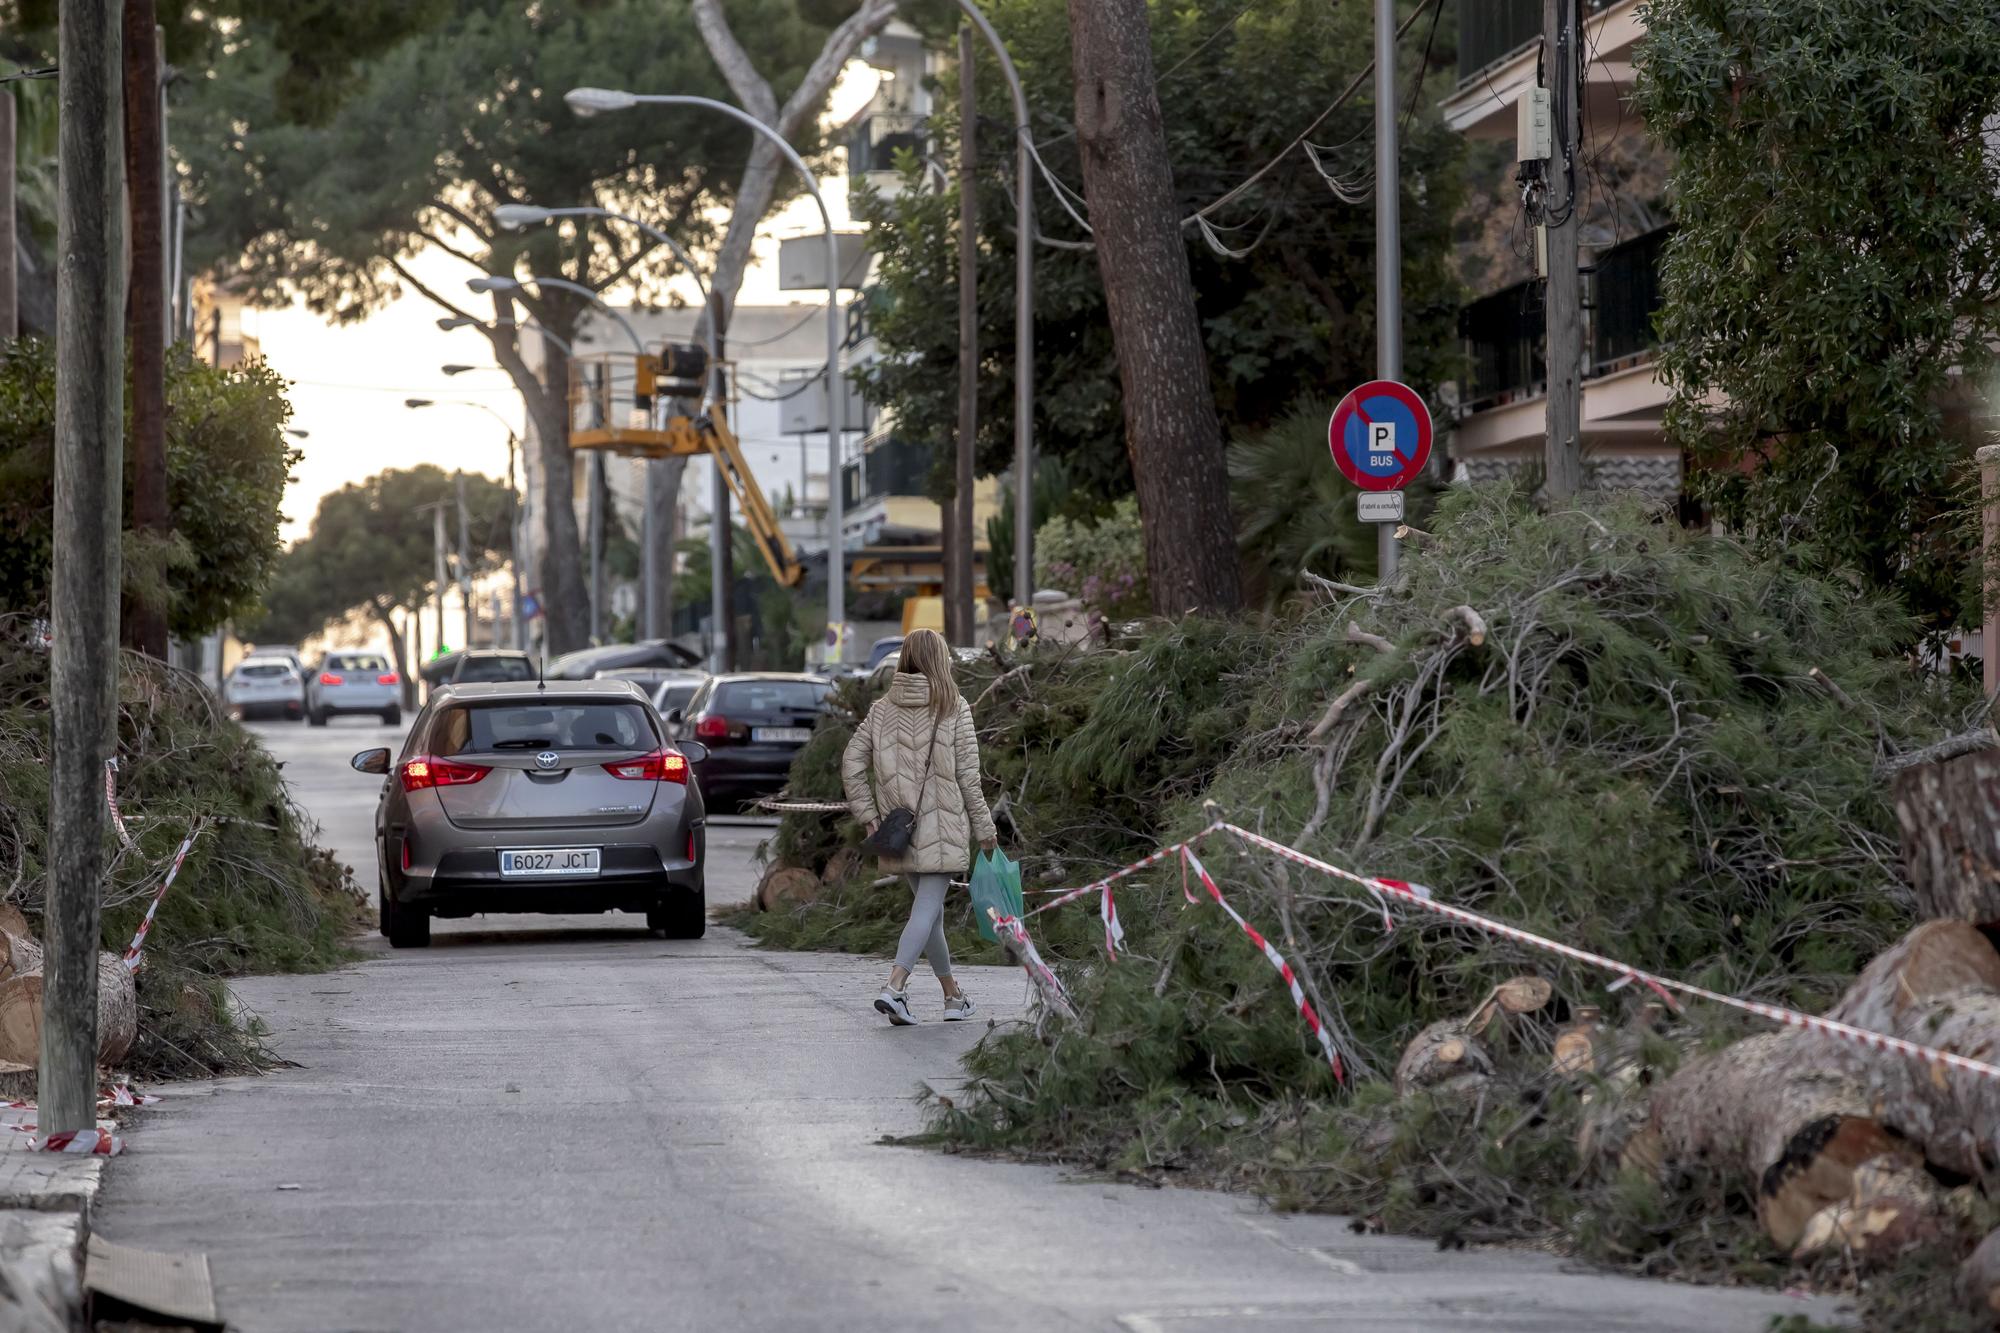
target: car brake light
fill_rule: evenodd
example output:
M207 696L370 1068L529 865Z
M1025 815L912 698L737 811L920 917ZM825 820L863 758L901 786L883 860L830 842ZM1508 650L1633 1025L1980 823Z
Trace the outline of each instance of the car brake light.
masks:
M400 769L402 784L406 792L457 785L467 785L479 782L491 771L490 767L461 763L449 760L425 756L406 761Z
M695 730L696 737L704 741L717 741L726 740L729 735L729 722L725 717L710 715L701 718L697 723Z
M344 682L343 676L330 672L322 672L317 682L324 686L341 686Z
M386 686L399 684L399 677L397 673L393 672L389 672L377 676L377 684Z
M641 757L603 764L602 768L617 779L638 781L643 780L666 781L685 784L688 776L687 759L677 751L657 750Z

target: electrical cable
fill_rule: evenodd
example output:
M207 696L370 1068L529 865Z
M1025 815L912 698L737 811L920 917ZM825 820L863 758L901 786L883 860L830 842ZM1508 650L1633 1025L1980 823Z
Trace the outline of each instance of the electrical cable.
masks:
M1260 0L1249 0L1228 20L1167 70L1156 77L1155 84L1156 88L1163 85L1191 61L1233 28Z

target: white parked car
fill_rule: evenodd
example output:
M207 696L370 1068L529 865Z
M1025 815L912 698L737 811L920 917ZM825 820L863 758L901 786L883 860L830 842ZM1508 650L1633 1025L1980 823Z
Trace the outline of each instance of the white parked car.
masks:
M329 652L306 683L305 713L310 726L323 726L331 716L368 714L378 716L385 725L399 725L401 718L401 680L387 656L376 650Z
M277 716L295 720L303 715L305 700L304 686L299 673L288 660L276 656L252 657L242 660L231 672L224 683L224 701L232 716L242 719Z

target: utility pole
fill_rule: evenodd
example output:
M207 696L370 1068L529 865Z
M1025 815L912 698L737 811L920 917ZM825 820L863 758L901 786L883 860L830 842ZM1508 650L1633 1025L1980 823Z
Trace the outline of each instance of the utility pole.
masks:
M457 547L458 581L464 615L464 629L462 647L468 650L474 646L475 611L470 578L468 519L464 475L461 469L454 474L456 498L458 538ZM498 622L497 618L494 625L497 645Z
M978 367L976 130L977 114L972 28L961 21L958 36L960 118L958 295L959 299L959 402L955 480L950 521L943 525L947 539L945 620L949 641L956 646L973 646L976 620L973 609L973 501L974 453L977 424Z
M38 1087L41 1133L90 1130L95 1127L98 959L106 798L103 766L115 753L115 737L123 453L123 183L120 0L66 0L59 35L59 167L56 383L51 673L52 750L45 930L45 1005Z
M132 443L135 459L132 505L134 529L147 535L156 560L171 532L165 456L165 346L167 340L164 183L159 46L155 0L128 0L123 9L124 141L131 224L131 287L127 309L131 364ZM158 593L142 592L134 596L123 638L127 645L163 661L167 657L167 617Z
M18 334L17 245L15 225L15 150L16 146L15 103L11 90L0 89L0 340L11 340Z
M607 488L603 450L592 450L587 475L588 500L587 521L587 540L589 551L589 635L593 645L604 641L606 515L606 496Z
M1396 77L1396 0L1376 0L1374 77L1376 148L1375 220L1377 315L1377 379L1400 382L1402 371L1402 341L1400 284L1399 155ZM1385 584L1396 575L1398 552L1393 523L1378 523L1378 583Z
M1545 304L1546 330L1546 493L1552 500L1568 499L1581 489L1583 480L1580 411L1582 344L1578 240L1579 222L1573 193L1580 121L1577 50L1580 35L1575 28L1576 0L1543 0L1544 52L1543 70L1551 91L1553 156L1543 166L1542 225L1546 235L1547 277Z
M433 509L434 521L434 552L436 588L435 649L441 650L446 641L444 619L447 582L446 532L444 505L441 500Z

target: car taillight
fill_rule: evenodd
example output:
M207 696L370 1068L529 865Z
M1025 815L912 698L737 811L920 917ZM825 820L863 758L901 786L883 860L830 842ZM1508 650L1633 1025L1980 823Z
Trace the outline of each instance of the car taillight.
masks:
M322 672L317 681L323 686L341 686L344 682L343 676L330 672Z
M399 684L399 677L397 673L393 672L389 672L377 676L377 684L386 686Z
M729 721L721 716L709 715L701 718L697 723L695 730L696 737L704 741L721 741L729 738Z
M675 751L657 750L641 757L603 764L602 768L616 778L636 781L643 780L666 781L685 784L689 775L686 757Z
M491 771L490 767L460 763L454 761L426 756L404 762L400 771L402 784L406 792L449 786L477 783Z

